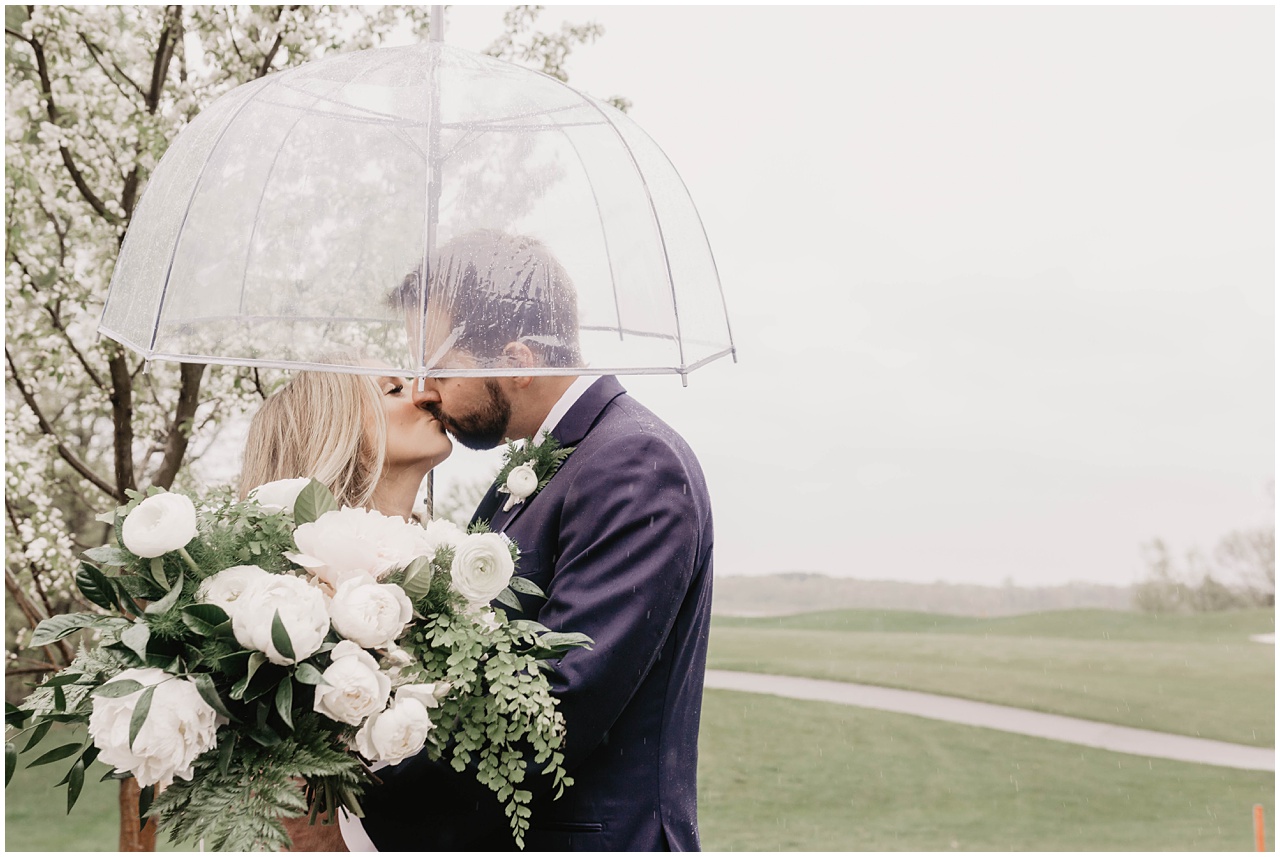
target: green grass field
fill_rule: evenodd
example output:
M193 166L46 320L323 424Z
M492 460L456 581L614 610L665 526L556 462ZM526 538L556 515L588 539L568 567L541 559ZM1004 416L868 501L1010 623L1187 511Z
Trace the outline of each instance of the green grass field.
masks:
M1273 610L1250 611L1165 618L1105 611L1067 611L990 619L885 611L840 611L763 619L716 619L711 636L709 667L802 676L925 691L1142 728L1267 747L1274 746L1274 647L1249 641L1249 635L1274 631Z
M1268 843L1273 846L1274 775L1136 757L1021 736L857 708L722 691L708 691L703 716L699 793L703 847L708 850L921 850L1011 850L1116 851L1253 850L1251 808L1257 802L1267 807Z

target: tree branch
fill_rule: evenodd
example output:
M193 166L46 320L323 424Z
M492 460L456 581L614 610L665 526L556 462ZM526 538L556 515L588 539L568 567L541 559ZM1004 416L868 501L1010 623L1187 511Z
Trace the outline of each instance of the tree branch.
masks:
M113 83L122 94L128 97L129 95L102 62L99 55L103 53L102 49L93 44L83 33L77 33L80 39L88 49L91 57L109 80ZM132 87L134 91L145 99L146 94L138 84L112 60L112 68L122 79Z
M199 392L206 365L202 364L183 363L180 367L180 389L177 407L166 440L162 463L153 481L154 484L166 489L170 488L182 463L190 440L193 419L199 404Z
M114 430L114 445L116 490L111 493L122 503L126 501L126 489L136 489L132 448L134 435L133 426L132 382L124 349L118 346L109 360L112 388L110 397Z
M114 498L124 502L123 492L118 493L113 486L97 474L64 443L54 428L45 417L33 395L18 373L15 363L6 345L5 354L13 381L24 400L36 417L41 431L55 440L59 454L74 470L93 485Z
M64 164L73 182L84 199L99 216L113 225L119 225L121 219L106 208L104 204L93 192L75 162L69 149L60 143L59 149ZM60 116L54 100L53 89L42 45L36 38L26 39L33 51L37 64L37 70L46 104L46 111L52 124L58 125Z

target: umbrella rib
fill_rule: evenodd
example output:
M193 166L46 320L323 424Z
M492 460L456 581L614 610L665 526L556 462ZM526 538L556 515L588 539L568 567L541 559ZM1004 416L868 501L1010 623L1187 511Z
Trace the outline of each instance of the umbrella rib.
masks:
M580 151L570 135L562 131L564 138L576 155L591 192L599 221L605 255L610 275L610 281L614 299L615 315L619 340L623 340L623 331L620 302L619 298L616 275L603 213L596 187Z

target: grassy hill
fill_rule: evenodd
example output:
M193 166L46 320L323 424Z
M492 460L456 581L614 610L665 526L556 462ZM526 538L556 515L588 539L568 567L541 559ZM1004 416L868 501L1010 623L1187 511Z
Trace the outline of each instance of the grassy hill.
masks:
M924 691L1154 730L1267 747L1274 746L1275 647L1250 642L1249 635L1274 631L1273 609L1161 618L1139 614L1098 611L1066 611L989 619L889 611L830 611L800 616L748 619L718 617L713 623L708 663L713 668L802 676Z
M865 609L898 610L973 616L1002 616L1054 610L1093 608L1111 610L1129 610L1133 604L1130 588L1079 583L1047 587L1000 586L996 587L938 582L927 584L882 580L863 580L797 572L755 577L717 575L714 583L713 612L717 615L759 616L792 614L837 609Z

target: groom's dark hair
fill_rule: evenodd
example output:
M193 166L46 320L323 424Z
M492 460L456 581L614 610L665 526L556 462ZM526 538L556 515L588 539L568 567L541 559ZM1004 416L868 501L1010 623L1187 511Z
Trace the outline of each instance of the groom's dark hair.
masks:
M446 242L431 258L426 301L419 303L423 277L420 264L408 275L392 295L392 301L403 310L415 311L426 305L429 313L442 312L450 319L457 335L452 347L469 352L484 364L499 361L508 342L522 342L548 367L581 367L577 295L568 273L540 240L493 230L475 230Z

